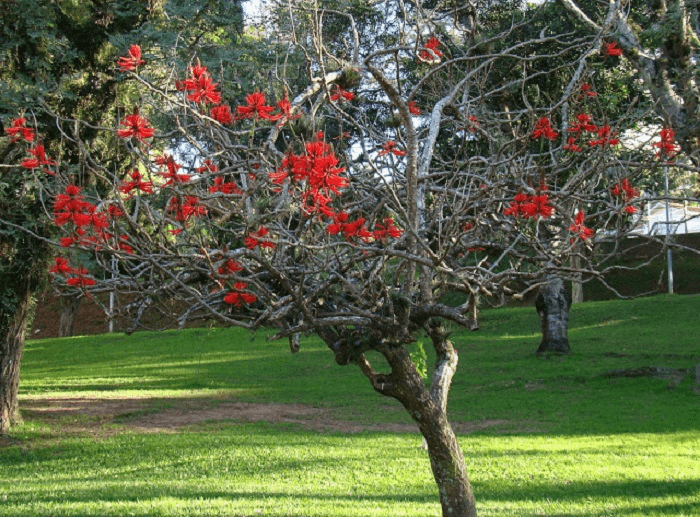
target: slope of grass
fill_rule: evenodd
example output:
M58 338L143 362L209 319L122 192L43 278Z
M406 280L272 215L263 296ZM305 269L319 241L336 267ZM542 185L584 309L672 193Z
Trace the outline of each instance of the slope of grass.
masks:
M588 303L572 308L570 331L572 356L537 359L534 355L539 340L537 316L532 308L483 311L479 333L455 332L453 338L460 353L460 367L451 392L450 413L452 422L492 422L480 431L460 437L481 515L634 516L700 515L700 392L695 383L694 368L700 361L698 342L700 297L663 296L632 301ZM360 516L439 515L438 499L427 459L416 434L310 432L292 424L209 422L161 433L145 433L128 426L128 418L102 424L99 431L68 431L64 421L27 411L27 422L0 444L0 516L175 515ZM232 329L199 329L179 332L102 336L28 342L23 369L21 396L23 401L53 398L143 398L159 402L154 411L180 399L299 403L330 409L332 415L369 425L409 421L397 404L374 393L356 368L338 366L317 338L305 338L300 355L290 355L284 343L276 343ZM642 370L653 366L657 376L625 377L614 372Z

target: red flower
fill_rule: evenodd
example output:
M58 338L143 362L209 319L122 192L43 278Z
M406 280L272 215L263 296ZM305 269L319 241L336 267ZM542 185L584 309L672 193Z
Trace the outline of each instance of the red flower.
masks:
M355 96L353 93L342 88L339 85L335 84L333 93L330 96L331 101L347 101L349 102L353 100Z
M532 134L532 139L538 139L543 137L550 140L555 140L558 136L557 132L553 127L552 129L551 123L548 117L541 117L537 122L534 130Z
M675 133L673 129L669 128L663 128L660 132L660 142L652 143L652 147L656 147L659 149L656 155L657 158L664 156L669 160L674 158L679 150L679 146L675 145Z
M140 172L135 168L129 175L133 181L123 182L119 188L119 191L124 194L129 194L135 189L148 194L153 194L153 183L150 181L142 181L142 176Z
M389 237L396 238L400 237L403 233L403 231L394 225L393 218L389 217L385 217L382 222L375 225L376 227L372 235L374 239L379 240L383 240Z
M216 177L214 180L214 185L207 190L211 193L215 193L220 192L224 194L234 194L239 195L243 194L242 190L239 188L235 182L224 182L224 178L220 177Z
M212 159L204 159L202 166L195 169L195 172L200 173L206 173L204 172L214 173L219 171L219 167L210 160Z
M614 42L604 44L605 48L606 55L609 56L621 56L623 52L617 45L616 42L612 41Z
M66 274L70 274L74 270L68 264L68 260L62 257L55 257L55 262L53 266L49 270L50 273L66 275Z
M249 249L253 249L259 246L262 248L273 248L277 245L271 241L261 240L270 232L262 225L259 230L250 234L249 236L244 239L244 245Z
M258 300L256 296L250 293L241 292L247 288L247 283L239 282L234 285L234 289L236 289L236 291L226 294L223 299L224 303L230 304L238 307L242 306L243 303L247 304L251 304Z
M171 185L179 184L188 182L192 175L176 173L182 167L176 162L172 156L168 155L157 156L153 163L160 166L166 165L167 172L161 172L160 175L168 180L163 186L164 187Z
M221 124L231 124L233 121L231 111L229 105L223 105L221 106L217 106L212 108L210 114L211 118L215 120Z
M574 223L570 225L569 230L578 236L583 240L587 240L593 237L595 233L592 229L587 227L582 224L585 219L585 213L580 209L576 214L574 218ZM575 238L571 237L570 241L572 244L575 242Z
M283 97L277 104L277 106L281 113L271 117L271 120L280 120L277 126L283 126L286 122L290 120L294 120L300 118L303 114L291 115L291 109L292 107L287 96L286 91Z
M254 92L246 96L247 106L238 106L236 109L236 120L247 118L270 120L278 120L270 114L275 108L265 104L266 101L264 92Z
M199 199L195 196L185 196L184 201L178 196L175 196L170 199L167 211L175 212L175 220L181 222L185 222L194 216L201 216L206 215L207 211L205 207L199 205Z
M421 114L421 110L414 101L410 101L408 105L408 110L409 108L410 113L417 116Z
M382 149L377 155L378 157L386 155L391 153L397 156L404 156L407 154L405 150L398 149L396 141L391 140L387 142L382 145Z
M111 203L108 206L108 208L107 212L110 218L116 219L121 217L125 215L125 214L117 204Z
M528 218L534 218L540 216L546 218L552 215L554 208L549 203L549 199L547 194L541 194L534 196L529 196L523 193L519 193L514 197L514 201L509 204L509 207L504 210L504 215L508 216L511 215L517 217L521 215Z
M612 133L609 125L605 125L598 128L597 132L599 137L597 140L593 140L589 141L589 145L592 146L618 145L620 139L610 138L618 133Z
M39 167L40 165L49 166L56 165L56 162L47 157L45 153L45 149L43 144L37 144L33 149L29 149L28 152L34 156L34 158L26 159L21 162L22 166L28 169L33 169ZM44 167L44 171L48 174L55 175L55 173Z
M211 77L207 74L202 74L197 79L193 79L193 84L194 88L190 89L191 93L186 96L188 100L198 103L202 103L219 104L221 101L221 93L216 91L217 83L213 83Z
M567 144L563 146L563 149L566 150L573 152L578 152L582 151L583 148L579 146L576 143L576 139L573 137L569 137L571 138L568 138Z
M126 116L124 120L120 121L121 126L122 124L126 128L117 130L118 137L129 138L134 137L140 141L144 139L152 137L154 134L154 129L151 127L149 122L138 114L138 110L136 107L133 114Z
M479 122L476 116L473 115L467 116L468 130L472 133L476 132L476 130L481 127L480 126ZM461 129L465 129L467 128L463 128Z
M33 128L25 127L26 119L23 117L19 117L12 120L12 126L5 129L6 134L14 138L9 142L13 143L19 141L17 140L23 139L28 142L34 141L34 132Z
M576 116L577 122L568 128L568 132L572 132L579 133L583 131L594 132L598 132L598 127L591 123L592 119L590 115L582 113Z
M272 183L281 184L289 177L294 181L306 181L305 188L302 198L304 202L304 210L310 213L318 213L330 217L334 213L328 205L331 200L331 194L340 194L340 190L348 185L348 179L340 175L346 170L338 166L339 160L332 151L331 146L319 139L318 141L310 142L305 145L306 154L300 155L289 154L285 157L280 168L275 172L268 175ZM318 137L323 138L323 134L319 133Z
M77 268L72 271L78 276L66 278L66 284L70 286L77 287L83 287L95 285L95 280L87 277L88 271L84 268Z
M531 202L535 205L535 213L531 217L541 216L544 218L550 217L554 211L553 207L549 203L549 199L547 194L540 194L531 198Z
M442 44L436 37L432 36L423 47L423 49L419 53L419 57L423 60L429 62L439 62L443 55L441 51L436 48Z
M140 45L132 44L128 52L128 56L123 56L118 59L117 64L121 71L131 71L135 70L138 66L144 64L145 62L141 57L141 50Z
M615 197L621 197L622 202L626 204L638 197L640 193L638 189L633 187L627 178L623 178L621 182L615 185L611 189L611 194ZM623 208L622 212L629 214L633 214L637 212L638 208L628 205Z
M55 197L53 210L54 220L54 224L61 226L69 222L73 222L78 227L84 226L90 224L91 218L87 208L94 206L84 200L84 196L80 194L80 187L73 185L67 185L63 194L59 194Z
M219 275L226 276L243 270L243 267L237 262L231 259L230 259L221 266L217 269Z
M596 97L598 94L594 91L592 91L592 86L589 84L582 84L581 88L582 94L583 96Z

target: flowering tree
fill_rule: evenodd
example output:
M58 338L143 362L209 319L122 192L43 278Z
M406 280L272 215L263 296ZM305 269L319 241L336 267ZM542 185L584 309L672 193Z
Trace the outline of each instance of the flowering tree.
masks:
M447 393L459 359L446 330L449 323L470 327L469 303L447 304L445 295L456 292L497 301L537 291L545 336L539 350L567 352L566 325L568 303L562 291L563 280L580 274L602 278L615 248L599 249L595 240L618 240L627 236L639 200L635 184L641 171L658 163L651 136L644 146L625 147L622 136L627 127L652 115L635 104L616 121L606 117L605 93L596 91L589 71L594 63L613 67L620 58L603 30L589 37L541 32L538 38L517 38L530 22L525 16L506 28L467 37L448 37L446 28L460 27L461 18L445 21L443 12L390 4L402 14L359 24L349 12L321 11L302 2L290 4L275 21L291 50L268 75L278 81L242 95L195 59L186 70L171 68L172 83L143 71L141 47L133 45L117 64L139 84L142 101L121 115L115 128L102 128L126 153L118 166L104 164L72 131L77 122L56 117L66 139L81 147L86 168L109 190L101 192L58 170L44 171L37 147L27 147L28 162L21 165L44 179L47 216L64 233L51 271L62 286L82 289L106 287L136 299L128 307L136 323L147 308L180 308L178 324L200 317L253 330L271 326L297 350L293 335L315 332L327 345L339 365L356 364L378 393L400 400L425 437L444 515L477 515L461 450L447 419ZM409 353L420 332L428 334L437 358L427 386ZM106 274L98 279L75 260L74 250L92 251ZM307 75L291 92L286 60L305 60ZM539 84L555 74L563 86L554 98L541 96ZM666 160L676 152L670 127L656 147ZM372 23L392 24L396 38L376 39L367 47L361 38L384 33ZM366 353L377 351L386 364L376 368ZM336 28L346 29L350 43L343 49Z

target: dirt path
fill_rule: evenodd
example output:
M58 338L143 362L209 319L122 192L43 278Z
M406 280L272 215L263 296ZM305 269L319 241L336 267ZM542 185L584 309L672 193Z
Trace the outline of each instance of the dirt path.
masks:
M294 423L308 430L349 433L358 433L364 431L380 431L400 433L418 433L418 427L412 423L386 423L370 425L334 419L331 410L299 404L269 404L234 402L221 399L152 399L140 398L119 399L97 398L55 398L51 399L31 399L23 401L21 405L27 416L33 415L41 419L61 421L61 425L75 428L74 430L88 430L115 423L146 432L173 432L185 427L208 422L226 421L247 422ZM491 427L509 424L508 420L487 420L476 422L464 422L452 424L456 433L465 434Z

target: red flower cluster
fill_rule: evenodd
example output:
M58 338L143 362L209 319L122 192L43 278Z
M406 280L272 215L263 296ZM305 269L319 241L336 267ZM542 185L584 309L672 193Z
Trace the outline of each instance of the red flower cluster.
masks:
M557 131L551 126L551 122L548 117L541 117L537 122L532 134L532 139L538 139L543 137L549 140L553 140L557 139L558 135Z
M581 85L581 97L587 96L590 97L595 97L599 94L596 92L592 90L592 86L586 83Z
M8 136L13 137L10 142L14 143L22 139L28 142L33 142L35 137L34 133L34 129L25 126L26 118L22 117L17 118L12 120L11 127L4 129Z
M432 36L428 40L419 53L419 57L423 60L431 63L435 62L439 62L443 55L443 53L437 48L442 44L436 37Z
M199 205L199 199L195 196L185 196L184 200L179 197L181 196L173 196L170 200L166 210L175 213L175 220L181 222L187 222L192 216L201 216L206 215L207 211L205 207Z
M219 171L219 167L209 159L205 159L200 167L196 168L194 171L201 174L206 172L210 173L214 173Z
M592 123L592 118L589 114L582 113L576 116L577 122L573 124L568 128L568 132L576 133L579 134L583 131L592 132L598 132L598 127Z
M128 52L127 56L123 56L118 59L117 64L122 72L129 71L133 71L140 65L144 64L145 62L141 57L141 50L140 45L132 44Z
M329 225L326 229L329 234L334 235L342 233L348 241L353 237L357 237L365 241L367 241L374 236L365 228L366 219L362 217L358 217L354 222L348 222L349 217L346 212L340 212L333 217L335 222Z
M22 166L28 169L33 169L42 165L47 167L56 165L56 162L47 157L44 146L43 144L38 144L32 149L28 149L28 152L35 157L33 158L26 159L21 162ZM45 167L44 170L47 174L54 175L56 173Z
M583 225L585 218L585 213L581 210L579 210L574 217L574 223L570 224L569 230L584 241L589 239L593 237L595 233L592 229ZM575 237L571 237L570 242L573 244L575 241Z
M240 307L244 304L251 304L258 300L256 296L250 293L242 292L247 288L247 284L243 282L238 282L234 284L234 289L237 291L230 292L224 296L223 302L228 304Z
M238 120L247 118L269 120L273 121L278 119L271 113L276 108L266 105L266 100L264 92L253 92L255 93L248 94L245 99L248 105L243 106L238 106L236 109L236 115L235 119Z
M183 81L176 82L176 89L188 92L186 99L196 103L219 105L221 102L221 93L216 91L217 83L214 83L206 67L199 64L190 68L191 76Z
M410 101L408 105L409 112L413 115L417 116L421 114L421 110L414 101Z
M605 125L597 128L598 139L589 141L589 146L595 146L618 145L620 140L612 137L618 133L612 133L609 125Z
M276 184L283 184L286 178L290 177L295 181L306 181L305 190L302 196L305 211L309 213L320 213L328 217L333 217L334 211L328 206L332 199L331 196L340 194L340 190L348 185L348 179L340 175L345 171L345 168L338 167L339 161L333 152L330 145L320 139L305 145L305 153L301 155L290 154L285 157L280 168L269 176L272 182ZM322 132L319 137L323 137Z
M239 195L243 194L242 190L239 188L235 182L225 182L223 177L216 177L214 180L214 185L208 188L209 193L215 193L220 192L224 194L232 194Z
M389 237L396 238L400 237L404 233L401 229L395 226L393 218L389 217L385 217L381 223L376 223L375 228L373 232L373 238L376 240L384 240Z
M132 191L136 190L148 194L153 194L153 183L150 181L143 181L143 175L135 168L129 175L132 181L122 182L119 188L119 191L124 194L128 194L133 195Z
M292 107L287 96L286 91L283 97L277 104L277 106L281 113L274 115L273 114L274 120L279 120L278 126L283 126L287 121L292 120L298 119L302 116L301 114L293 115L291 113L291 109Z
M53 266L49 269L49 273L66 275L73 272L73 268L68 265L68 260L62 257L55 257L55 261Z
M623 52L621 48L617 47L617 43L613 41L613 42L604 44L605 50L606 55L609 56L618 57L616 56L621 56Z
M222 105L220 106L216 106L211 108L210 114L211 118L215 120L221 124L231 124L233 121L232 114L229 105Z
M660 132L660 142L652 143L652 147L655 147L659 149L656 155L657 159L663 156L669 160L674 159L680 147L675 144L675 133L673 129L669 128L663 128Z
M521 216L528 218L535 218L539 216L546 218L552 215L554 209L549 203L549 198L547 194L540 194L532 196L523 193L519 193L504 211L504 215L508 216L512 215L516 217Z
M627 204L640 195L639 189L633 187L627 178L624 178L621 182L613 186L610 193L615 197L620 198L622 202L626 204L622 211L629 214L635 214L638 210L638 208Z
M54 222L57 226L62 226L69 223L73 224L75 228L80 228L88 226L99 232L108 226L107 214L103 212L97 212L96 206L84 200L84 196L80 194L80 187L73 185L67 185L63 194L59 194L55 197L53 210Z
M247 248L252 250L258 246L262 248L267 248L271 249L276 247L275 243L271 241L263 240L269 234L269 230L263 226L261 226L258 231L252 233L244 239L244 244Z
M397 142L392 140L387 142L382 145L382 150L378 152L377 156L380 157L391 153L397 156L401 157L407 155L406 151L401 149L397 148Z
M237 262L232 259L230 259L217 269L218 274L222 276L227 276L239 272L243 270L243 268L240 263Z
M118 137L127 138L135 137L137 140L141 141L154 135L154 130L146 119L140 116L136 107L134 113L125 117L120 123L125 128L117 130Z
M166 187L170 185L175 185L188 182L192 175L185 174L181 174L177 172L181 167L174 159L171 155L164 155L156 157L154 163L159 166L165 166L167 170L165 172L161 172L160 175L167 180L163 187Z
M355 96L354 93L344 89L335 83L333 92L330 96L330 100L334 102L337 101L347 101L349 102L353 100Z
M340 212L334 216L334 223L330 224L326 229L329 234L334 235L343 234L349 242L351 238L356 237L366 242L371 239L378 240L385 240L390 237L395 238L400 237L404 232L395 225L392 217L385 217L381 223L377 223L374 231L371 232L365 227L366 219L362 217L358 217L355 221L348 222L349 216L346 212Z

